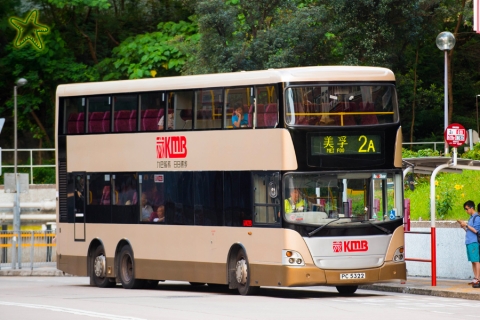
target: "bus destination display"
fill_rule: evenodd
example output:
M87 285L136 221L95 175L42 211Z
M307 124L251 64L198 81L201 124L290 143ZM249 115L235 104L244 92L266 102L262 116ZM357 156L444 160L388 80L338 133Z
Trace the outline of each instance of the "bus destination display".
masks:
M311 135L311 152L313 156L332 155L375 154L379 154L382 152L381 147L381 135L362 135L358 134L356 135L324 135L320 136L316 135Z

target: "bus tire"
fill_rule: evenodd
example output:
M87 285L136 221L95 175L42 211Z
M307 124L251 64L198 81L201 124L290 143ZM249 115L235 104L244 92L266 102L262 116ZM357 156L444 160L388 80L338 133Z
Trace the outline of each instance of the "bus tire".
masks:
M116 285L115 278L109 279L111 278L106 277L106 262L105 251L103 245L100 245L95 248L91 264L91 272L90 276L94 285L101 288L105 288L112 287Z
M249 266L247 255L243 249L240 249L237 253L236 259L235 270L235 279L238 284L238 290L241 295L253 295L258 292L259 287L250 285L251 276L251 272Z
M119 255L118 262L119 277L123 288L128 289L135 289L142 288L145 282L145 281L139 279L135 279L135 265L133 253L131 248L129 245L125 245L121 250Z
M354 294L358 288L358 286L354 286L355 285L351 286L336 286L336 288L340 295L346 296L350 296Z

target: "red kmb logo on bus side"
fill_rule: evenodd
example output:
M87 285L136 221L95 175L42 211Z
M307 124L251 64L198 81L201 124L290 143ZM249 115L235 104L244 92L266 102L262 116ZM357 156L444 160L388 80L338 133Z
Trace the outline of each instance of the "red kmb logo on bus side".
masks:
M364 252L368 251L368 241L364 240L353 240L351 241L333 241L333 252L337 253L340 252Z
M187 154L187 141L185 136L173 136L169 137L157 137L156 148L157 158L186 158Z

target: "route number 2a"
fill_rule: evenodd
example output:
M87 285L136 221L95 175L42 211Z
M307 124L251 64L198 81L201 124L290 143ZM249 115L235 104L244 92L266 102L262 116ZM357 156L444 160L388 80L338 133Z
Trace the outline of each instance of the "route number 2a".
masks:
M361 145L358 150L359 153L365 153L376 152L375 147L374 141L370 139L370 141L365 135L361 135L358 140L359 142L360 140Z

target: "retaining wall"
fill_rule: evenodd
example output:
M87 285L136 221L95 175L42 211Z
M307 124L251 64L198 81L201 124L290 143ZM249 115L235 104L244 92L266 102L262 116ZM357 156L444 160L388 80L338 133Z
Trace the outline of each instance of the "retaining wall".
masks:
M471 263L467 260L465 244L465 232L456 221L437 221L436 226L436 235L437 277L451 279L468 279L473 278L473 275ZM431 238L430 234L405 234L405 250L407 258L421 258L430 259L431 255ZM407 271L409 276L418 276L431 277L431 264L424 262L415 262L407 261ZM431 231L430 222L415 222L411 221L411 231ZM469 217L466 215L465 220Z

